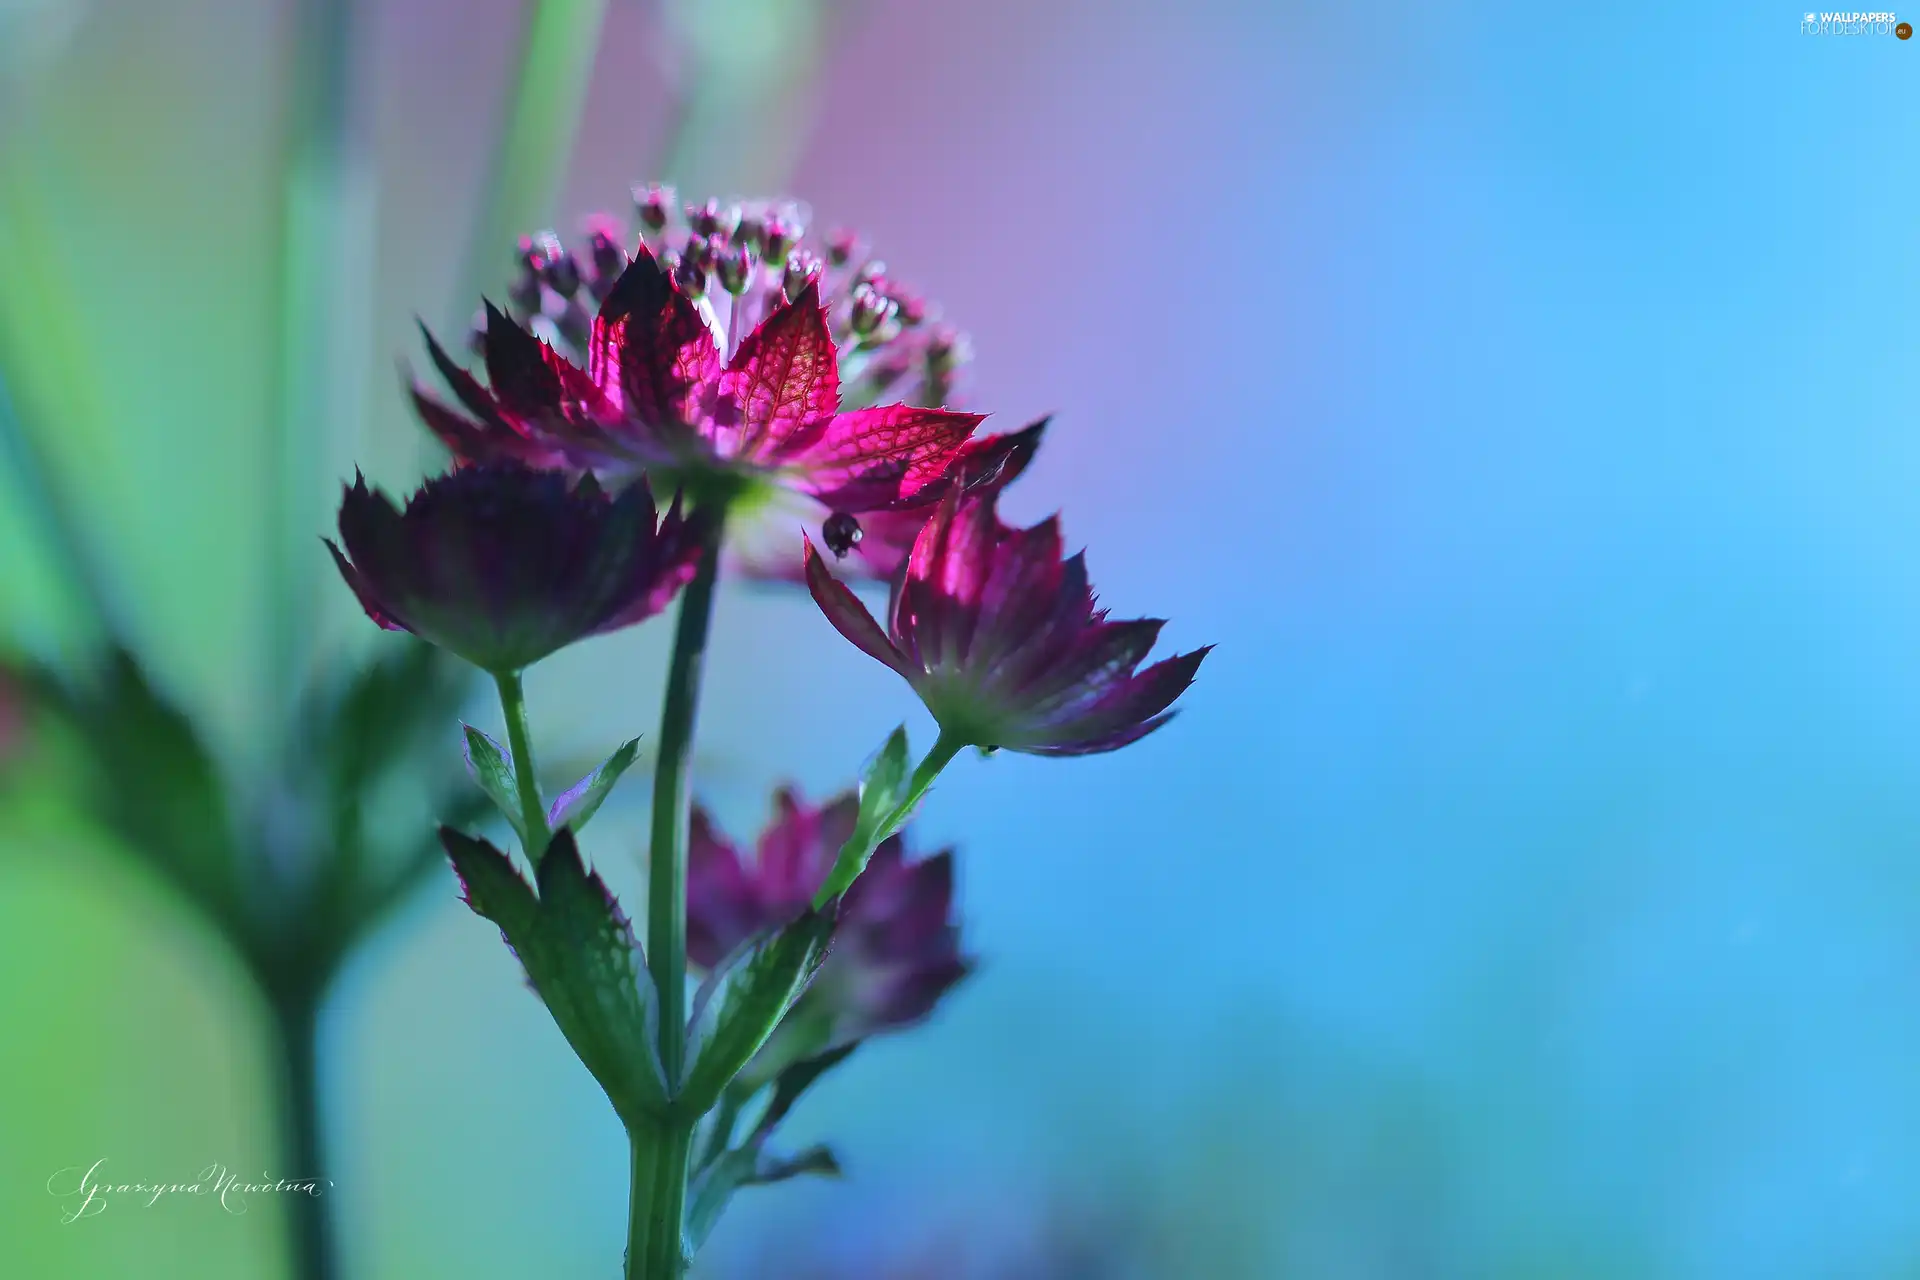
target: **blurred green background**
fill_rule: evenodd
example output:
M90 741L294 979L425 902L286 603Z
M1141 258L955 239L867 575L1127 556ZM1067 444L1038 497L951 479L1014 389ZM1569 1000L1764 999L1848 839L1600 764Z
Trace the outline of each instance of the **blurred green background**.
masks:
M1020 519L1061 507L1113 609L1171 616L1170 644L1221 643L1173 726L1133 750L1079 762L963 759L923 810L919 845L960 844L968 936L985 963L931 1027L865 1051L798 1113L794 1139L839 1142L849 1179L746 1193L713 1238L708 1276L1883 1277L1920 1274L1920 1016L1915 1009L1920 600L1914 577L1920 182L1903 159L1920 123L1912 42L1803 34L1800 12L1743 6L1306 5L1214 0L608 4L573 147L544 157L562 230L658 174L690 193L793 192L826 224L853 223L974 337L973 402L1004 428L1055 411L1048 448L1007 500ZM327 573L318 541L342 477L406 486L428 459L392 369L420 356L413 317L455 325L491 269L486 192L527 26L518 0L362 0L347 56L349 131L364 147L321 194L305 276L282 261L284 113L303 40L291 5L250 0L0 0L0 370L163 688L196 711L223 760L243 771L260 750L282 535L310 548L316 653L369 652L382 643ZM56 762L29 752L0 806L0 1274L31 1279L280 1276L281 1206L172 1199L62 1226L48 1176L103 1157L125 1177L184 1179L210 1163L277 1176L269 1047L256 995L193 915L53 785ZM429 879L348 968L324 1018L325 1081L349 1276L615 1275L626 1203L626 1145L604 1101L447 875ZM737 832L755 829L777 780L831 790L913 706L906 690L831 634L804 596L735 588L720 602L697 786ZM657 623L569 650L529 677L536 733L549 756L588 755L656 725L666 629ZM82 603L16 469L0 470L0 639L22 654L79 653ZM279 308L289 278L344 317L309 382L281 382ZM624 896L637 892L641 821L632 796L597 821L588 848ZM311 430L277 455L283 398Z

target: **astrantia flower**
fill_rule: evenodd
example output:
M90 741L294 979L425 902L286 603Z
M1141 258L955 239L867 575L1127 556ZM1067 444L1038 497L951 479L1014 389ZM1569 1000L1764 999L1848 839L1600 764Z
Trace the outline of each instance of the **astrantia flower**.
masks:
M695 571L705 521L681 515L678 503L661 519L644 480L611 498L593 481L507 464L466 468L429 481L401 510L359 478L344 494L337 523L346 551L327 541L343 577L373 621L388 629L409 631L491 672L516 671L579 639L627 627L660 612Z
M950 921L953 888L951 851L909 862L900 835L882 842L866 869L843 896L828 957L801 1001L761 1056L776 1065L848 1045L876 1032L907 1026L923 1018L970 967L960 951L958 926ZM749 858L717 832L705 810L694 810L689 841L687 946L690 962L711 969L738 944L761 930L783 924L805 912L855 825L858 803L851 793L815 808L784 788L775 796L775 817Z
M733 562L752 575L794 577L793 526L874 525L872 544L854 563L889 573L921 517L878 521L876 514L924 508L944 494L950 473L1010 478L1031 454L1038 432L967 442L982 417L945 408L966 345L849 236L835 236L820 254L803 242L802 212L794 205L701 206L679 217L669 192L654 187L637 197L642 230L638 250L629 258L611 221L597 220L584 253L572 254L550 232L524 242L511 313L487 307L477 337L488 385L466 372L428 335L429 354L465 413L415 387L415 404L429 427L464 463L509 459L539 467L594 473L612 487L641 471L704 496L720 492L731 498Z
M1155 644L1163 620L1108 621L1106 611L1095 608L1082 552L1064 561L1057 517L1023 531L1003 525L996 513L997 489L951 495L937 507L914 544L905 572L894 584L884 629L832 573L809 541L805 550L808 585L825 615L848 640L909 680L945 734L960 742L1046 755L1090 754L1123 747L1166 723L1172 702L1188 687L1210 646L1136 670Z

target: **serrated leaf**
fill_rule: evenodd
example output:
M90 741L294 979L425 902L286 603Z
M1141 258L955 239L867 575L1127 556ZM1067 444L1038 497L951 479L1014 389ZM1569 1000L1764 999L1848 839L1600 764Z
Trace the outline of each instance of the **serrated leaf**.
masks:
M826 955L835 920L830 913L810 910L779 930L750 939L719 965L700 988L688 1027L688 1066L675 1103L691 1116L704 1115L768 1039L812 979Z
M593 770L556 799L549 812L548 821L549 828L569 827L577 833L599 809L624 771L631 766L638 754L639 738L625 743Z
M473 726L463 724L465 739L464 755L469 774L507 820L524 845L527 835L519 807L516 778L507 751L501 744Z
M856 880L880 843L891 833L890 820L903 799L909 776L909 746L904 724L895 730L864 768L859 787L859 801L855 827L837 855L835 864L814 898L815 908L821 908L842 894Z
M555 833L537 872L538 896L503 853L486 841L442 827L441 838L466 888L467 900L477 913L497 924L521 962L532 985L579 1058L603 1088L629 1130L657 1118L667 1106L665 1079L657 1053L658 1005L652 980L626 917L598 875L585 869L570 828Z
M658 1008L653 982L628 920L599 876L584 869L571 829L562 827L554 836L538 869L543 922L555 960L555 988L565 999L548 998L548 1006L584 1063L606 1089L625 1120L658 1113L666 1104L665 1077L657 1054Z

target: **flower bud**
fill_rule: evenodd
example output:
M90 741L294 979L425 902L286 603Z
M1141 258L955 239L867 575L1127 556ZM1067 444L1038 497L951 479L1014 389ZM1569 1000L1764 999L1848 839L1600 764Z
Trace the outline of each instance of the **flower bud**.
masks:
M686 211L689 225L695 235L703 237L730 237L740 220L741 213L737 205L722 205L717 199L709 198L703 205L697 206L688 205Z
M596 300L603 300L629 262L616 227L610 220L597 218L589 226L589 259L592 275L590 290Z
M664 231L670 222L671 211L677 199L673 188L655 183L643 187L635 186L633 195L640 224L647 233L657 235Z
M725 291L736 297L746 292L752 277L753 259L747 245L737 240L716 254L715 270Z
M850 230L838 229L830 234L827 241L829 264L835 268L844 267L853 257L858 247L858 237Z
M758 214L742 215L733 235L733 242L756 256L763 254L766 240L766 225Z
M817 278L821 270L821 264L818 258L804 251L799 251L792 254L785 267L783 282L783 292L789 302L797 299L811 281Z
M707 272L698 265L695 254L687 254L680 258L674 273L674 277L684 295L697 301L706 294Z
M765 222L762 255L767 264L777 270L783 269L799 241L800 231L796 224L776 215Z
M854 333L862 337L869 337L877 331L891 318L896 306L892 299L870 287L862 287L854 293L851 323Z

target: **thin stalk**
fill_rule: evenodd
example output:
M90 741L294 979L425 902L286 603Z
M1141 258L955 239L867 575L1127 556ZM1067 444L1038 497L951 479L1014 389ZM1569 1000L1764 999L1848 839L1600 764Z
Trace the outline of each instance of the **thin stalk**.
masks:
M318 1194L293 1194L285 1197L290 1221L294 1280L335 1280L340 1275L335 1228L332 1218L332 1185L328 1178L321 1122L318 1069L320 992L271 995L272 1018L279 1056L281 1088L280 1119L287 1181L312 1182Z
M644 1151L637 1143L634 1149L636 1196L640 1185L639 1166L644 1159L650 1162L651 1204L649 1219L634 1236L631 1220L627 1280L682 1280L686 1267L684 1220L693 1122L671 1117L663 1129L645 1136L653 1141Z
M550 834L538 785L535 762L530 737L527 711L521 674L517 671L495 674L507 729L509 750L514 770L528 858L537 866L546 849Z
M965 740L943 729L933 746L915 769L905 795L868 839L868 848L860 850L860 858L849 865L845 845L836 861L834 871L818 890L813 906L821 910L846 891L875 848L903 824L943 770L967 744ZM844 874L842 868L852 867L852 874Z
M677 1088L685 1064L687 834L697 710L724 533L725 509L721 504L712 522L696 572L681 600L663 710L654 783L648 878L648 965L658 993L661 1060L670 1088ZM677 1280L680 1270L692 1128L699 1118L670 1115L657 1139L643 1249L629 1248L629 1275L644 1280Z

